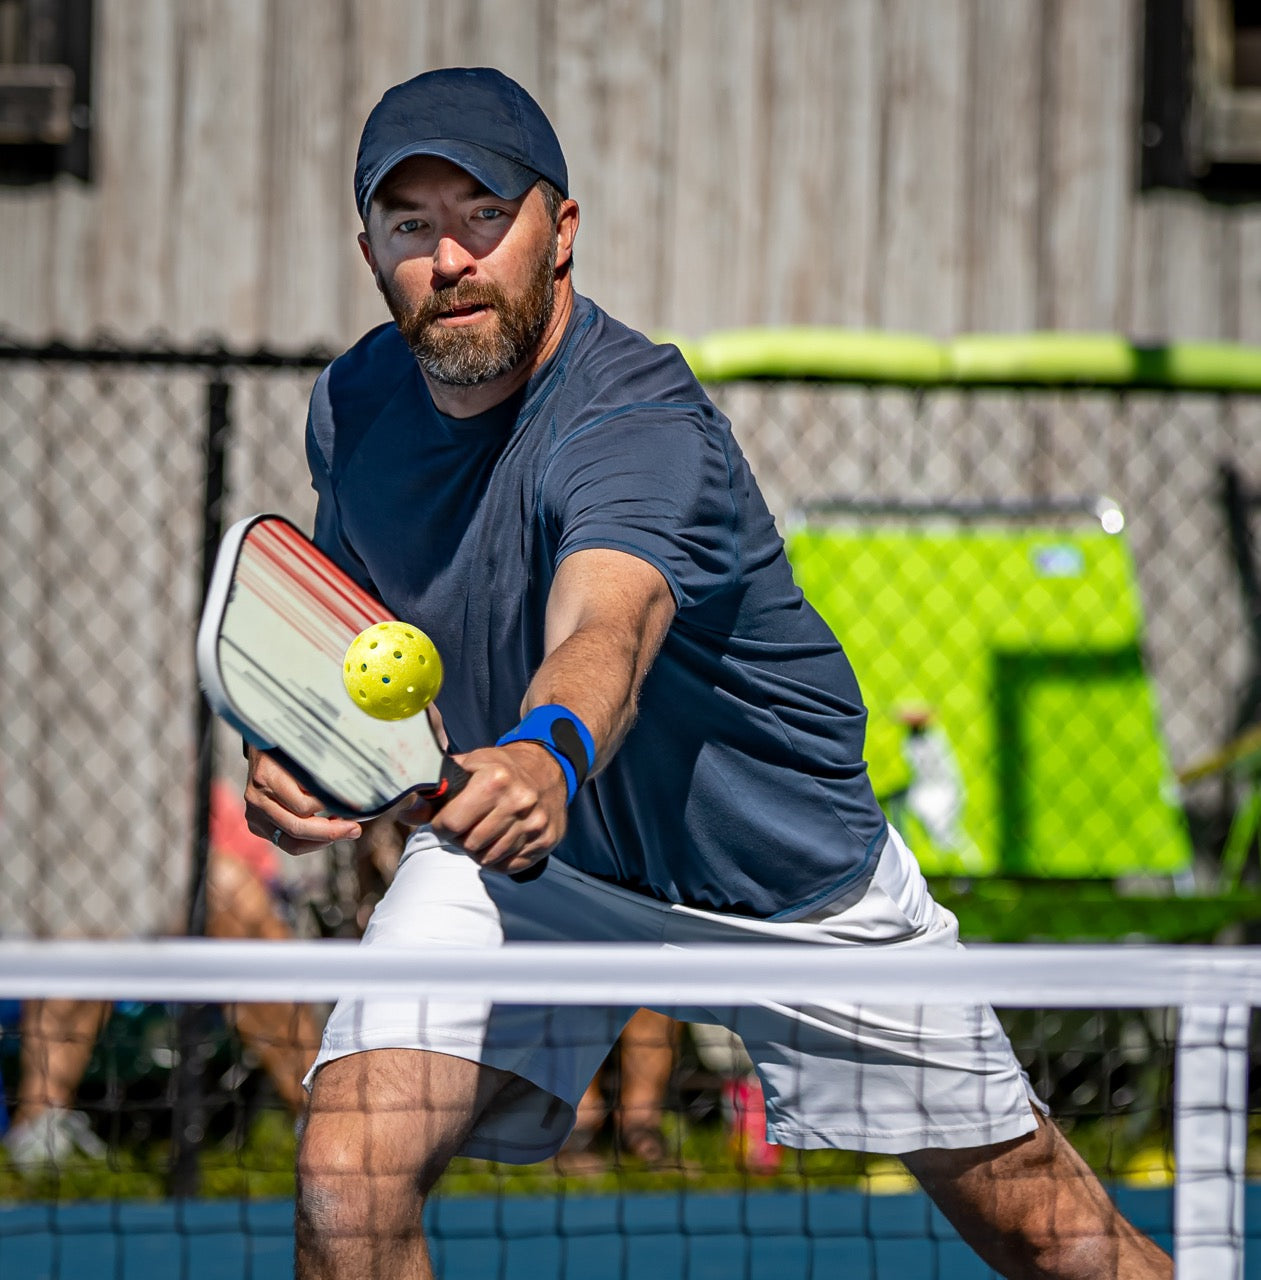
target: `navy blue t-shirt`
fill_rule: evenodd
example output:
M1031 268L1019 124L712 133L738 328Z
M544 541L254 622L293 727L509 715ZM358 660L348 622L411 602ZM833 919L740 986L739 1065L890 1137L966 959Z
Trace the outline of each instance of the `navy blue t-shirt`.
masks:
M488 745L517 723L526 686L542 661L546 599L558 565L570 553L591 547L626 551L657 567L671 587L678 611L642 689L637 720L610 765L579 791L558 856L577 868L662 900L762 917L791 918L869 878L887 830L861 758L866 716L852 669L835 638L794 583L780 537L725 417L711 403L674 347L655 345L579 296L559 350L517 395L474 419L452 419L436 411L416 361L391 323L372 331L325 370L313 390L306 446L318 500L315 541L399 615L430 633L444 659L445 681L436 701L456 752Z

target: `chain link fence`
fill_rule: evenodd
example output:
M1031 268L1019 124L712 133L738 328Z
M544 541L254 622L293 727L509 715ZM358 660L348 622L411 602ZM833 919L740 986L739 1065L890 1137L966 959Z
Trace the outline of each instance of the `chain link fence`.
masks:
M204 851L208 772L239 780L240 754L222 731L206 756L192 653L207 550L220 527L249 512L276 509L309 528L312 511L302 431L307 395L325 356L0 346L0 554L4 566L0 611L0 932L8 936L129 936L182 930L199 849ZM816 382L748 381L713 386L793 548L801 531L895 529L931 537L966 527L1098 529L1089 502L1106 495L1123 515L1122 541L1135 575L1132 646L1150 702L1160 758L1178 770L1220 747L1235 727L1237 701L1254 657L1222 506L1219 465L1227 459L1261 482L1261 397L1067 389L923 390ZM1213 772L1172 799L1189 821L1200 859L1211 864L1232 799L1224 773ZM899 561L854 580L847 598L815 601L847 643L850 620L881 616L881 583L906 567ZM966 590L970 599L946 600L946 613L973 611L980 585L949 588L939 559L926 563L916 591ZM940 663L946 637L930 629L898 640L907 662ZM1128 747L1103 770L1121 778L1135 766ZM1086 612L1109 613L1116 593L1105 585ZM904 729L914 738L924 726L903 706ZM905 800L908 780L886 789Z

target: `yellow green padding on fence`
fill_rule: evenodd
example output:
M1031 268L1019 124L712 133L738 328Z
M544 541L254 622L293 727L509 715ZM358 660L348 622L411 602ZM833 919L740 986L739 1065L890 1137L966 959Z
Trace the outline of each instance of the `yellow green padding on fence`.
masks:
M963 387L1015 385L1141 387L1230 392L1261 392L1261 348L1227 343L1179 342L1164 344L1137 342L1117 335L1062 332L960 336L946 343L918 335L814 326L723 330L698 339L664 338L677 344L700 381L713 383L759 378Z
M790 379L813 378L859 381L902 382L916 385L935 384L948 378L946 350L936 341L915 335L808 327L788 327L779 329L730 330L710 335L691 346L697 374L702 381L728 381L752 377Z
M947 345L951 379L956 384L1019 383L1163 387L1190 390L1261 391L1261 348L1230 344L1182 342L1166 344L1138 344L1117 336L1063 333L1044 333L1019 336L962 336Z

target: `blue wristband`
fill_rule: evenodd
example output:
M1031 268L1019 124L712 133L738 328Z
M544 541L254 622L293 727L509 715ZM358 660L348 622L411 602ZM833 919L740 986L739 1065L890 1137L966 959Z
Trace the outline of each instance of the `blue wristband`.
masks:
M595 764L595 745L591 733L576 714L558 703L532 708L516 727L497 740L497 747L520 740L534 742L544 747L559 763L565 776L567 791L566 804L571 803Z

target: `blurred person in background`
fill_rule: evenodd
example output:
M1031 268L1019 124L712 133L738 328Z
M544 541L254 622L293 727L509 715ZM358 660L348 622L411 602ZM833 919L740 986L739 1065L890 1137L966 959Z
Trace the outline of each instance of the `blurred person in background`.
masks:
M14 1111L2 1144L12 1166L25 1173L64 1167L75 1158L104 1159L108 1149L84 1111L75 1109L76 1096L113 1006L96 1000L48 999L23 1002L20 1023L19 1074ZM281 870L277 850L248 831L238 790L218 779L212 786L207 892L207 936L222 938L290 939L295 934L279 908L277 890ZM268 1075L280 1100L296 1119L307 1101L301 1082L318 1049L319 1033L311 1008L294 1002L243 1003L224 1010L231 1025Z
M674 1020L653 1010L639 1009L625 1026L613 1052L579 1101L574 1129L555 1158L559 1172L577 1176L598 1174L608 1168L608 1162L598 1146L606 1128L616 1158L628 1158L649 1168L676 1166L682 1162L676 1144L671 1142L663 1126L665 1106L676 1057L680 1027Z

